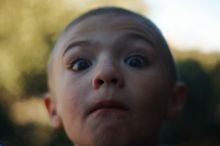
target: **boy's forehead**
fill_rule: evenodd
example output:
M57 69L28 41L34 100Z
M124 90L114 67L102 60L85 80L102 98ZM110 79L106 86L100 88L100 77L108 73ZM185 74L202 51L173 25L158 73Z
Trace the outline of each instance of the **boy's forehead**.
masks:
M140 24L137 23L133 17L127 15L117 14L98 14L100 15L95 15L88 17L69 27L69 29L67 29L67 33L72 31L73 30L89 30L93 28L97 28L102 29L104 27L109 27L111 29L117 29L129 26L138 27L140 27ZM77 29L74 29L75 28Z
M93 35L99 32L112 32L112 34L117 35L119 35L121 31L122 32L129 32L138 33L150 40L153 41L153 40L155 36L153 28L144 23L140 21L138 21L134 18L130 16L117 14L98 14L100 15L91 16L71 26L65 31L63 36L63 40L67 41L84 36L90 37L88 36L90 35L92 31L92 35Z
M142 38L148 41L153 48L155 49L157 48L156 44L156 36L154 28L151 25L138 20L131 16L119 14L100 14L98 15L91 16L82 20L75 24L74 24L66 29L61 38L60 44L58 48L59 52L63 50L59 48L65 48L71 43L74 41L80 41L84 39L94 39L96 35L99 36L99 39L95 38L99 41L103 41L104 40L109 43L116 40L111 40L119 38L124 35L132 36L131 34L138 36L142 36L139 38ZM107 36L106 34L107 32L108 34ZM111 36L109 36L110 33Z

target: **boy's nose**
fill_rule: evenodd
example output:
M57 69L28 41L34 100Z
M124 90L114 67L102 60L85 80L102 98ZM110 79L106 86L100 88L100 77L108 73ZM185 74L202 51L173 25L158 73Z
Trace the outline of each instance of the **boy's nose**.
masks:
M119 69L118 71L113 64L104 64L96 68L96 71L93 77L92 81L92 85L94 89L98 89L102 87L103 86L114 86L118 88L122 88L124 84L124 81L122 76L120 72L119 73Z

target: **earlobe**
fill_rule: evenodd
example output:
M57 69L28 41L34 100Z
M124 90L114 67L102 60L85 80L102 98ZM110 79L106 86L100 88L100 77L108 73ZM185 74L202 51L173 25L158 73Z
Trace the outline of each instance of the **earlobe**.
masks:
M44 103L49 114L50 121L53 128L59 129L62 128L62 121L60 117L57 112L56 107L56 105L54 97L52 97L48 92L44 97Z
M168 105L167 119L175 119L177 116L182 110L186 99L187 93L187 88L185 84L181 82L177 82L175 86L173 91L173 95L169 98Z

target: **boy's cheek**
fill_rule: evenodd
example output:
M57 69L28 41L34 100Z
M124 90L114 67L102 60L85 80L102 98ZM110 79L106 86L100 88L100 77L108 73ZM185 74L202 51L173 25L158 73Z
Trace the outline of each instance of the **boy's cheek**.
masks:
M156 84L150 84L154 82L155 81L150 81L142 83L140 82L139 81L140 87L144 87L142 88L138 88L138 86L135 90L131 91L130 95L134 96L135 98L130 99L132 100L131 103L135 104L134 106L138 109L143 110L146 112L150 112L147 114L150 114L154 112L159 112L154 114L159 114L164 112L168 109L166 109L169 96L165 90L163 89L165 88L162 83L157 82Z
M89 93L86 86L82 86L82 84L78 84L77 82L73 82L69 81L64 83L62 83L60 87L59 91L57 94L58 105L58 110L63 113L65 114L68 113L72 114L76 113L78 114L82 112L86 106L87 102L87 97Z

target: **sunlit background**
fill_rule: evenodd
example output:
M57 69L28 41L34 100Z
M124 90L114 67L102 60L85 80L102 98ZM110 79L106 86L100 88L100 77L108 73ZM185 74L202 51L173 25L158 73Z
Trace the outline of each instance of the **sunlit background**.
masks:
M83 1L73 0L0 0L0 139L6 142L10 146L69 146L71 145L63 131L55 131L50 127L47 113L43 105L42 97L47 92L46 77L46 67L48 55L58 35L69 21L87 10L101 6L121 6L138 12L150 18L156 23L163 33L168 41L175 58L182 80L189 86L189 93L183 113L173 122L168 122L162 127L160 142L163 143L176 144L179 146L216 146L220 145L220 46L220 1L216 0L92 0L85 0Z
M185 48L185 50L196 49L200 51L207 52L220 52L220 0L146 0L146 4L148 4L150 8L149 17L156 22L159 27L163 30L164 34L173 46L180 48Z

